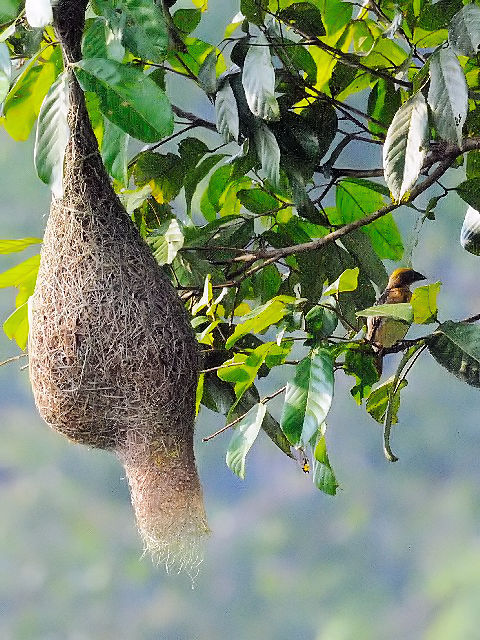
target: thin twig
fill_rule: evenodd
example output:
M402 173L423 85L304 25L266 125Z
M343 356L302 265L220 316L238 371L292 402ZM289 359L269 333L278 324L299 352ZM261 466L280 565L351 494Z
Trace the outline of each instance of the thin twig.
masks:
M0 362L0 366L2 366L18 360L24 357L28 357L26 353L23 353L16 356L11 357L7 359L2 362Z
M248 411L247 411L234 420L223 427L214 433L206 437L202 438L202 442L206 442L212 439L234 426L238 423L247 415ZM263 397L258 403L264 404L278 395L284 392L287 386L285 385L271 394Z

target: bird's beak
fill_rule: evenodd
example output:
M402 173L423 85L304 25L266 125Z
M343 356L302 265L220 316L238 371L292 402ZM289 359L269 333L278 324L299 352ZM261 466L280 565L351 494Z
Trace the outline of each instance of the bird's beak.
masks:
M412 282L414 282L427 279L424 275L418 272L414 271L412 271Z

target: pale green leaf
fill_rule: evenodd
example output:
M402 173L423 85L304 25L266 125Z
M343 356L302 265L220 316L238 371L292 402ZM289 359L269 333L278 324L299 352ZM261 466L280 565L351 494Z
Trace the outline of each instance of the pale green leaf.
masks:
M432 284L418 287L414 290L410 303L413 309L414 322L418 324L428 324L436 321L438 309L437 304L437 297L441 287L442 282L437 282Z
M6 44L0 41L0 105L2 104L8 93L10 88L11 74L11 64L9 50Z
M256 129L254 135L255 148L264 173L273 186L278 186L280 181L280 149L274 135L265 123L261 122Z
M227 142L232 139L238 142L239 130L239 117L237 101L227 77L216 94L215 101L216 125L219 132Z
M413 320L413 311L411 303L397 303L395 304L386 304L376 305L357 312L356 313L357 316L366 317L375 317L379 316L392 318L403 321L410 324Z
M25 12L26 18L30 26L34 28L42 28L52 22L53 18L51 0L26 0L25 5Z
M329 460L326 444L325 436L319 433L317 442L314 446L313 473L313 482L318 489L329 495L335 495L339 485L337 481Z
M29 323L28 322L28 301L25 302L12 313L6 320L3 325L3 329L7 337L12 340L15 340L20 349L24 350L26 346L28 338Z
M41 243L42 241L40 238L28 237L26 238L18 239L14 240L6 239L0 239L0 254L7 254L22 251L26 248L32 245Z
M243 322L235 326L235 330L226 342L225 347L229 349L242 337L251 333L257 334L262 332L272 325L276 324L284 317L288 310L287 305L295 302L295 298L288 296L276 296L265 304L258 307L242 317Z
M226 462L229 468L238 476L243 480L245 476L245 465L246 457L249 451L258 435L260 429L266 412L266 405L263 403L258 403L253 406L239 423L234 428L234 432L227 451L226 458Z
M366 409L373 419L383 425L389 404L390 397L393 391L392 386L395 380L394 375L372 391L369 396L366 403ZM400 391L409 384L404 378L397 386L392 400L391 413L391 424L398 423L398 412L400 405Z
M216 86L217 82L216 77L216 72L217 54L216 49L212 49L205 58L200 66L197 76L200 87L208 94L214 94L216 90Z
M357 288L358 282L359 269L360 268L356 267L352 269L347 269L329 286L324 290L323 295L327 296L332 295L343 292L353 291Z
M31 293L33 290L41 257L37 254L29 258L23 262L7 270L0 274L0 288L13 287L31 287Z
M61 62L60 50L51 47L46 50L42 49L30 60L16 80L5 100L3 111L4 115L3 123L6 130L11 137L18 141L27 140L40 110L44 98L53 82L57 76ZM41 56L45 60L41 65L37 65L37 59Z
M238 400L243 394L253 383L261 366L265 361L269 353L277 345L273 342L268 342L258 346L247 355L243 354L235 354L234 358L227 360L222 368L218 370L217 375L222 380L234 383L234 391Z
M333 361L330 352L326 349L320 348L313 351L296 366L294 380L287 384L281 422L281 428L293 446L306 446L324 422L330 408L333 396L334 386Z
M480 48L480 9L476 4L472 3L464 6L451 20L448 30L448 35L449 43L453 50L459 55L472 57L476 55Z
M440 137L445 140L461 145L462 139L462 132L468 110L468 90L464 72L455 54L449 49L440 49L429 59L430 85L428 96L428 103L432 111L435 128Z
M394 117L388 130L383 149L383 164L385 179L395 201L399 201L406 195L416 182L420 173L428 147L429 138L427 105L420 91L401 106Z
M40 179L51 187L52 192L55 198L61 198L63 194L63 167L65 152L71 134L67 120L69 105L69 72L65 70L52 85L41 106L37 128L34 154L35 168Z
M465 250L475 255L480 255L480 212L479 212L471 206L469 206L466 213L462 227L460 237L460 243Z
M148 244L152 247L154 256L159 265L171 264L178 252L182 248L184 241L184 237L177 220L173 218L156 229L154 234L150 235L147 239Z
M255 39L251 41L244 63L242 74L242 81L245 92L245 96L250 109L253 114L260 117L265 120L279 120L280 114L278 103L275 97L275 74L271 59L269 47L269 43L262 32Z

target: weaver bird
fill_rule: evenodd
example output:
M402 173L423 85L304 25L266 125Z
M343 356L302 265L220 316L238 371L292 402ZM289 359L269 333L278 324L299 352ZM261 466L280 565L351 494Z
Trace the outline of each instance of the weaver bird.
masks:
M409 327L407 323L392 318L377 316L377 317L367 317L367 329L366 338L372 345L377 353L376 364L377 370L380 376L382 371L383 350L394 345L405 337ZM377 301L376 305L387 304L407 303L411 300L412 294L409 287L413 283L427 278L418 272L408 268L398 268L391 274L386 288Z

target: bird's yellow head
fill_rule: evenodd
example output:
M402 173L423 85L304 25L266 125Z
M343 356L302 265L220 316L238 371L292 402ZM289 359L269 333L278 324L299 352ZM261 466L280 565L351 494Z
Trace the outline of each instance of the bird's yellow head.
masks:
M394 270L390 276L388 284L389 289L393 288L409 286L411 284L418 281L426 279L426 277L418 272L412 269L408 268L399 268Z

